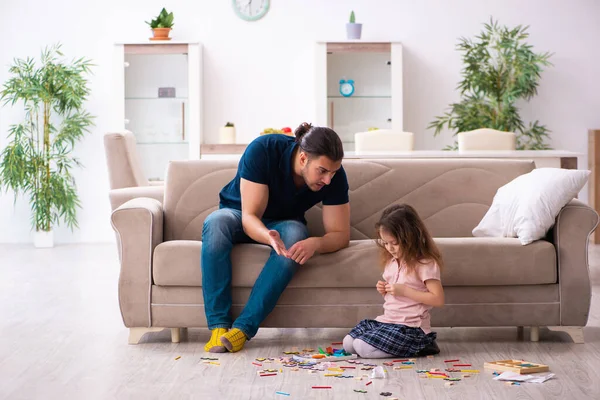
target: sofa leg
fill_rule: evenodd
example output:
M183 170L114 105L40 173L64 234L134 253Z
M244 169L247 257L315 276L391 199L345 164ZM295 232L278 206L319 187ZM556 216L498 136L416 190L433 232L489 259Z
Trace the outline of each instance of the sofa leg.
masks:
M143 327L137 327L133 328L129 328L129 338L128 343L131 344L138 344L141 339L146 333L153 332L158 332L164 330L164 328L158 327L149 327L151 328Z
M180 328L171 328L171 337L172 343L179 343L180 341Z
M517 338L521 340L524 336L524 327L522 326L517 326Z
M579 344L584 344L584 338L583 327L573 326L549 326L548 329L552 331L559 331L566 332L570 336L574 343Z
M530 341L534 342L538 342L539 340L539 327L535 326L532 326L530 329Z

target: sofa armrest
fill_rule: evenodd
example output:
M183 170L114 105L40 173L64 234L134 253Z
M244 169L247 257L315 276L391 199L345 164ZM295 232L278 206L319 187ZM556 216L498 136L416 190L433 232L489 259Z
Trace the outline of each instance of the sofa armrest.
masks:
M595 210L579 200L571 200L559 213L556 219L553 235L553 241L557 251L558 269L558 276L560 291L560 312L561 326L585 326L587 322L590 308L591 296L591 287L588 263L588 250L589 238L599 223L599 217Z
M117 234L121 266L118 286L120 310L126 327L150 327L152 322L150 308L150 302L152 279L152 265L154 248L163 241L163 211L161 203L157 199L143 198L135 198L118 207L111 215L111 223Z
M113 211L128 201L135 198L145 197L158 200L162 204L164 200L164 186L141 186L139 187L133 187L114 189L109 191L109 197L111 205L111 210Z

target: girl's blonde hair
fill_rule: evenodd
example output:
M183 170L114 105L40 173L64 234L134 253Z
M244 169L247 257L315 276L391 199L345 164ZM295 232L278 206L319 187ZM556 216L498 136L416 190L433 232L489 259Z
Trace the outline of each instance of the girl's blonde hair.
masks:
M382 229L386 231L397 240L402 252L402 260L397 261L404 261L409 273L414 272L417 266L422 263L436 262L440 269L444 268L441 254L439 250L428 231L424 223L414 208L407 204L393 205L385 209L375 226L378 238L377 243L381 250L382 269L389 263L392 256L385 248L382 242L380 233Z

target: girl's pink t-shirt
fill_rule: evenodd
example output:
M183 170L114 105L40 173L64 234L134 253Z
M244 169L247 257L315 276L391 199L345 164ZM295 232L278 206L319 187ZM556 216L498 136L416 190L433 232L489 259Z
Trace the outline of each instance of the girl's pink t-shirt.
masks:
M384 314L377 317L377 321L385 323L400 324L412 327L419 327L427 334L431 332L430 317L429 311L433 307L415 301L407 297L401 296L395 296L390 293L386 293L384 297ZM404 264L399 268L397 259L393 259L386 265L383 275L384 280L390 284L403 284L413 289L425 292L427 291L425 281L431 279L440 280L440 270L437 264L433 260L432 262L418 265L414 273L408 273Z

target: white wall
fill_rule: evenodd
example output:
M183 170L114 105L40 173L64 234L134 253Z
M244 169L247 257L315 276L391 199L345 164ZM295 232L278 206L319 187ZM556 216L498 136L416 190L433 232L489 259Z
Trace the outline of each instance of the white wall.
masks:
M554 52L554 67L544 73L538 97L522 107L525 120L536 118L552 129L552 145L558 149L587 153L587 128L600 127L600 82L598 78L600 25L596 22L600 11L600 2L592 0L496 0L420 0L272 0L271 10L263 20L249 24L235 16L229 0L159 0L141 0L90 2L75 0L42 1L38 0L0 1L3 22L0 26L0 83L8 78L7 66L14 57L38 56L40 47L60 41L69 57L89 56L95 63L89 111L98 116L95 129L77 148L77 155L86 167L76 173L83 208L79 213L80 229L72 233L64 227L57 230L57 242L113 241L107 196L108 183L101 136L110 128L111 74L113 42L144 39L151 35L144 23L165 6L176 14L173 38L198 40L204 43L205 117L204 125L207 141L217 142L217 128L229 120L235 121L240 140L249 141L264 127L294 126L313 117L313 44L315 40L335 40L345 37L344 27L351 9L355 10L358 22L363 22L363 40L398 40L404 43L404 113L405 129L416 133L416 149L438 149L453 141L449 134L435 139L426 128L433 116L443 112L447 104L458 99L455 89L461 67L459 54L455 50L458 36L475 36L491 15L506 25L530 24L531 42L537 50ZM2 194L0 201L0 242L29 242L29 213L27 201L19 198L14 209L12 194ZM19 110L2 107L0 114L0 149L6 144L5 134L9 125L20 120Z

